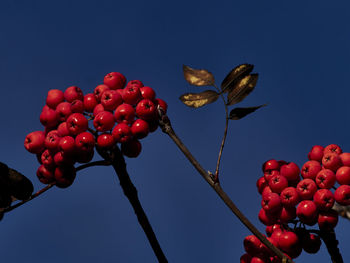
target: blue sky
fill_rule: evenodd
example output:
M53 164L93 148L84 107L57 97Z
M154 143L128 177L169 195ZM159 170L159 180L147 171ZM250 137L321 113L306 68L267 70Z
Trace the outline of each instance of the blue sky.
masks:
M254 184L261 173L261 163L270 158L282 159L302 165L307 159L307 153L313 145L339 144L345 151L350 151L349 128L349 94L350 57L349 4L344 0L332 4L328 1L294 1L292 5L285 1L175 1L24 1L2 0L0 4L0 85L2 93L0 108L2 125L0 160L23 173L32 180L36 190L43 186L36 178L35 173L38 166L34 157L25 151L23 144L25 134L40 129L39 115L49 89L63 89L76 84L86 93L92 92L108 72L119 71L129 79L138 79L155 89L157 96L169 102L168 114L178 135L207 170L214 170L224 125L224 109L220 102L195 110L185 107L178 98L182 93L204 89L190 86L183 79L182 64L197 68L206 68L214 74L218 84L233 67L242 63L251 63L260 75L257 87L239 106L254 106L268 102L268 106L240 121L231 122L221 168L221 185L243 212L264 232L264 226L256 219L261 203ZM0 224L3 262L156 262L155 258L128 202L122 193L112 169L96 167L80 172L74 184L68 189L52 189L43 196L6 215ZM230 212L188 162L169 138L159 130L142 141L143 150L139 158L127 160L128 170L139 192L139 197L163 248L170 262L237 262L243 251L243 238L249 233ZM349 223L341 219L336 230L345 262L350 259L349 242ZM330 262L324 246L317 255L302 254L297 261Z

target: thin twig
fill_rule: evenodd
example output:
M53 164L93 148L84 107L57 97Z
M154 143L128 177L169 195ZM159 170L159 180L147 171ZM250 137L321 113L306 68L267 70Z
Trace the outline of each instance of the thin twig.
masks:
M30 198L26 200L24 200L14 205L7 208L3 211L4 213L9 212L15 209L32 200L45 192L51 188L56 184L54 183L52 183L43 188L34 194L30 196Z
M51 188L56 184L54 183L50 183L52 184L49 184L32 195L26 200L21 201L17 203L16 204L6 208L2 211L5 213L9 212L15 209L32 200L45 192ZM89 163L79 166L76 168L76 172L77 172L86 168L94 166L104 166L111 165L111 163L105 160L99 160L101 161L97 161Z
M224 103L225 109L225 126L224 133L221 144L218 156L218 158L215 173L214 180L217 182L219 182L219 171L220 163L226 139L227 135L229 121L228 110L227 104L224 96L222 92L221 93L220 91L216 85L213 86L218 90L219 94L220 93L220 97L221 97Z
M285 256L281 251L268 241L264 235L251 223L237 207L229 197L224 191L218 183L215 183L208 173L207 173L182 142L178 137L174 131L169 120L168 116L164 114L165 115L161 115L161 119L159 123L164 133L166 133L175 143L184 154L194 167L199 173L215 191L228 207L247 228L264 244L272 251L281 259L289 263L293 263L293 261Z
M79 171L89 167L96 166L106 166L111 165L111 162L104 160L99 160L101 161L96 161L81 165L77 167L76 166L76 171Z
M160 263L164 263L168 262L161 248L156 236L139 200L136 187L134 186L126 169L126 163L124 158L119 148L116 145L113 151L105 151L101 149L97 148L97 152L107 161L111 162L112 166L114 169L119 179L120 184L123 190L124 194L128 199L133 208L139 222L157 258Z

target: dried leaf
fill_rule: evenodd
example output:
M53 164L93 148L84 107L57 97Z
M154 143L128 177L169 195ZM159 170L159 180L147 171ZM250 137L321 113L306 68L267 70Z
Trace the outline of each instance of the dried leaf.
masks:
M231 110L229 117L229 119L236 120L238 120L253 112L262 107L267 106L267 104L263 104L265 105L261 105L253 107L237 108Z
M187 93L180 96L180 100L186 105L190 107L198 108L211 103L217 100L219 96L220 95L216 92L212 90L208 90L198 93Z
M19 172L15 170L10 168L9 171L10 189L11 195L20 200L25 200L29 198L34 190L32 182L25 176Z
M236 82L237 82L241 79L246 76L253 70L254 66L255 65L247 64L241 64L230 71L222 82L221 85L221 90L224 92L230 92L233 87L234 87Z
M185 80L190 84L196 86L209 86L214 85L215 81L213 74L208 71L204 69L194 69L188 66L184 65L183 66L183 71Z
M228 95L228 101L227 105L232 105L237 103L241 101L253 91L256 85L258 77L258 74L252 74L242 78L239 82L236 83L232 90Z

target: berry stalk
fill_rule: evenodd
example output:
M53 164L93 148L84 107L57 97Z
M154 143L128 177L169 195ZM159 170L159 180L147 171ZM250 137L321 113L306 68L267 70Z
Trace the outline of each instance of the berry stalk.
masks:
M123 190L124 194L128 199L133 208L138 220L157 258L160 263L164 263L168 262L167 259L162 250L156 236L139 200L136 187L134 186L126 169L126 163L124 158L119 148L116 146L110 151L103 150L100 148L96 147L97 152L108 162L110 162L116 173L118 177L121 186Z

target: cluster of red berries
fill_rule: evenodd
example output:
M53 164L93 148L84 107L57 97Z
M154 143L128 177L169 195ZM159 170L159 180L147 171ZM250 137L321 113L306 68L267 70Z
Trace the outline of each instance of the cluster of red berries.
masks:
M277 161L273 159L266 161L262 168L264 175L257 180L257 188L262 197L259 219L266 226L267 239L291 258L297 258L303 250L309 253L317 253L321 245L320 237L306 229L305 225L312 226L317 223L320 231L332 231L338 223L338 213L332 209L335 202L345 206L350 205L350 153L344 152L336 143L324 147L317 145L312 147L308 155L309 161L304 163L301 169L294 162ZM253 235L246 237L244 241L245 254L241 257L241 263L274 262L279 262L277 257L272 255L270 251ZM291 229L287 223L295 224Z
M64 188L70 186L75 178L75 163L87 163L92 160L95 146L101 149L109 149L120 142L122 153L128 157L137 157L141 151L141 143L138 141L157 129L160 108L165 113L168 105L163 100L156 98L155 91L138 80L133 80L126 83L126 79L121 73L111 72L104 77L103 84L97 86L92 93L84 95L81 89L76 86L68 87L64 92L55 88L48 92L45 105L40 115L40 121L45 128L45 131L34 131L26 136L24 146L30 152L37 155L41 165L37 171L37 176L42 183L47 184L55 182L58 187ZM93 127L88 127L91 120Z

